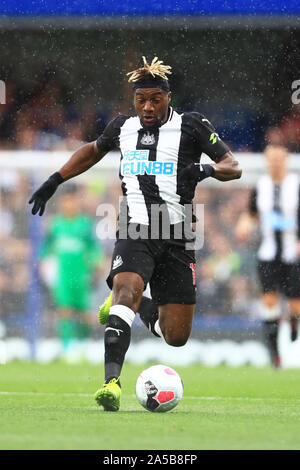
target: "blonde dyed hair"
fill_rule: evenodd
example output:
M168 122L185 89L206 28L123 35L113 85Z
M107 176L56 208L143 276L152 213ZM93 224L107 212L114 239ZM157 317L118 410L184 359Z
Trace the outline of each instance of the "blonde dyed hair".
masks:
M171 69L172 67L168 65L163 65L163 61L158 59L156 56L149 65L144 55L142 58L144 63L143 67L137 69L126 74L129 76L128 82L134 83L144 78L148 75L152 75L153 78L157 77L161 77L163 79L168 80L167 74L172 74Z

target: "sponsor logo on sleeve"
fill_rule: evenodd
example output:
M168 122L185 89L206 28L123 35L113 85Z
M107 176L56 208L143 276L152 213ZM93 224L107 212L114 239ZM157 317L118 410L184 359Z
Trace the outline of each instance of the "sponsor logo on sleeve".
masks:
M217 142L218 138L218 134L216 132L212 132L214 133L211 133L209 141L213 144L215 144Z

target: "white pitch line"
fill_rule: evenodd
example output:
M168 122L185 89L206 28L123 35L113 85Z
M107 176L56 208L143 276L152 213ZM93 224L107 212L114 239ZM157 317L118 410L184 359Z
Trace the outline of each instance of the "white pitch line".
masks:
M281 397L274 398L244 397L232 397L210 396L192 396L184 395L182 399L201 400L228 400L251 401L276 401L287 400L290 398L279 398ZM0 391L0 395L6 396L11 395L36 396L54 396L77 397L89 397L89 398L93 397L93 394L83 393L71 393L39 392L27 392L5 391ZM131 398L135 397L135 394L123 394L122 396L125 398ZM300 399L292 400L296 401L300 401Z
M83 393L63 393L57 392L59 393L51 392L26 392L6 391L0 391L0 395L5 395L3 396L11 395L15 395L36 396L55 396L76 397L93 397L93 394ZM126 395L125 393L124 397L130 397L135 395Z
M0 395L15 395L42 396L80 396L87 397L91 396L90 394L78 393L65 393L45 392L24 392L4 391L0 391Z

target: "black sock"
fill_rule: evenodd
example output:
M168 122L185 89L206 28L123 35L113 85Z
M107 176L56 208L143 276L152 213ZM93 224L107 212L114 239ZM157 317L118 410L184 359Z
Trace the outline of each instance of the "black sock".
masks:
M291 332L291 341L296 341L298 336L298 317L296 316L292 316L292 314L290 318Z
M113 378L119 378L127 350L129 348L131 336L131 329L127 323L117 315L109 315L106 326L104 340L105 338L105 383L109 382Z
M267 348L269 350L272 362L274 362L279 356L279 354L277 342L279 325L279 321L277 320L273 320L269 321L265 321L264 324L264 336Z
M159 317L158 310L158 305L153 302L153 300L145 296L143 296L138 310L140 315L141 320L142 320L145 325L155 336L160 337L156 332L154 328L155 324Z

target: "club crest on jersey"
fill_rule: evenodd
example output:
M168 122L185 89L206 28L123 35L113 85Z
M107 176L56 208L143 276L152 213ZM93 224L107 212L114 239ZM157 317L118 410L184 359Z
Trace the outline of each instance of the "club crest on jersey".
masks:
M145 133L141 139L141 144L146 145L151 145L155 144L155 136L154 134L150 134L150 132Z

